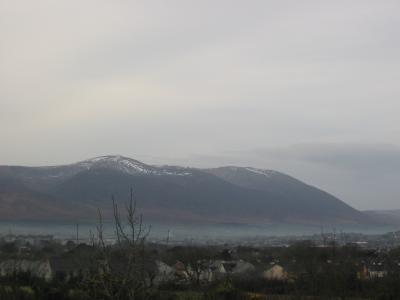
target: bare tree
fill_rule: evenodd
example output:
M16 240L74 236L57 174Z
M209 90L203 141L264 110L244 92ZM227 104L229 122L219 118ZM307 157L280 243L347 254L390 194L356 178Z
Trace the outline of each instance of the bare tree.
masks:
M180 262L183 264L185 273L186 273L192 285L199 287L203 281L207 282L208 280L209 272L208 274L210 262L212 255L211 251L205 247L195 246L183 246L175 250L175 256L179 257Z
M150 281L147 275L152 272L148 272L145 247L147 238L151 228L143 225L142 215L137 213L137 208L132 189L131 187L129 202L125 204L125 213L121 216L120 208L112 196L114 226L114 234L109 240L105 236L103 217L101 210L98 210L98 221L96 235L92 235L92 244L95 250L95 267L92 271L92 275L89 281L91 297L98 299L127 300L148 299L150 290Z

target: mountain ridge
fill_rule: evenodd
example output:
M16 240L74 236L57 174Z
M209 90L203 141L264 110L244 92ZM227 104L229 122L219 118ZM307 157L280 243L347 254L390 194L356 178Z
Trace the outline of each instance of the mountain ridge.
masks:
M358 211L332 195L278 171L260 169L252 167L241 167L233 166L204 169L174 166L154 166L120 155L107 155L93 158L67 165L42 167L0 166L0 178L4 183L13 178L20 184L13 186L8 183L14 194L18 194L22 190L31 191L33 197L29 197L28 192L14 199L14 207L18 208L18 201L24 202L26 207L44 204L44 211L50 208L64 218L77 218L94 216L98 207L109 212L111 194L120 199L127 199L127 192L132 185L141 210L145 215L158 221L169 219L179 221L257 223L283 222L304 224L341 223L367 223L371 221L369 216ZM10 206L3 205L4 210L0 211L0 218L18 218L22 212L17 209L11 210ZM0 206L11 198L0 190ZM47 218L43 214L31 217ZM54 199L46 201L36 199Z

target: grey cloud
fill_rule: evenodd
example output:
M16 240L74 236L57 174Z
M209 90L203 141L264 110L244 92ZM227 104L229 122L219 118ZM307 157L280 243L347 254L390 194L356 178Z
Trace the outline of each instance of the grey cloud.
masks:
M273 149L264 149L256 150L256 153L261 156L265 155L274 157L281 160L287 159L307 162L317 164L323 164L331 167L344 169L355 172L387 172L400 174L400 147L389 144L302 144L285 148Z

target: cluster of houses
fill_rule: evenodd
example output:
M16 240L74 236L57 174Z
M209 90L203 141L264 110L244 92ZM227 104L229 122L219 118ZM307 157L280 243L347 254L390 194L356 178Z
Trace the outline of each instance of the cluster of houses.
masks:
M362 270L358 272L358 278L363 279L371 279L382 278L388 275L388 271L387 270L382 262L374 262L370 264L363 264Z
M245 276L249 274L255 274L267 280L286 281L295 280L296 274L290 271L279 264L272 264L260 272L253 264L242 260L229 261L219 260L211 260L198 263L196 268L178 261L173 265L169 265L161 261L155 261L155 273L152 279L152 283L156 285L171 282L182 285L194 282L201 283L209 283L227 276ZM69 278L81 274L83 270L76 265L63 264L60 259L29 260L25 259L8 259L0 262L0 276L8 276L19 273L28 273L36 277L49 281L53 279L57 273L62 272ZM388 273L382 265L363 265L362 269L358 272L358 277L365 280L385 277Z
M50 281L53 277L54 273L49 260L38 260L16 259L8 259L0 262L0 276L4 277L5 276L11 276L20 273L28 273L35 277L45 279L43 280Z
M250 262L242 259L247 256L240 256L230 250L224 250L216 259L200 260L185 264L179 260L180 256L177 254L173 260L169 260L170 265L156 258L149 263L152 275L151 279L153 284L160 284L170 282L177 284L200 283L209 283L227 276L245 276L250 275L264 278L265 280L288 281L295 280L299 275L299 270L294 268L296 261L286 264L275 258L271 257L262 261L259 259L262 255L258 249L253 249L248 255ZM49 281L60 274L64 274L66 279L84 274L91 267L85 257L89 257L92 250L88 245L83 244L77 245L73 243L64 245L62 249L67 255L60 254L47 259L38 259L29 253L20 253L27 243L33 248L38 247L43 247L54 242L52 236L22 236L7 235L2 241L19 245L18 255L0 256L0 276L9 276L19 273L29 273L34 276ZM364 280L382 278L389 275L382 254L378 253L374 259L361 261L357 263L359 269L358 278ZM334 264L329 258L326 264ZM400 261L397 266L400 268Z
M14 243L19 246L22 247L25 245L29 245L35 247L42 247L54 241L54 239L53 235L23 235L11 234L11 233L1 237L2 242L5 243Z
M161 261L156 261L157 269L157 274L155 280L158 283L164 282L187 283L191 281L204 282L211 282L229 275L239 275L254 272L256 268L253 264L242 260L234 260L230 261L220 260L204 260L196 263L196 267L191 266L190 264L186 265L178 260L172 267Z
M251 263L241 260L230 261L218 260L211 260L198 263L196 268L178 261L171 266L161 261L155 261L155 275L151 281L155 284L160 284L168 282L172 282L176 284L186 284L195 281L202 283L209 283L222 278L225 276L244 275L249 274L256 271L256 267ZM20 273L27 273L50 282L58 273L63 272L67 278L81 274L86 270L78 269L82 266L68 264L59 259L55 258L53 259L32 260L26 259L9 259L0 261L0 276L11 276ZM281 265L273 265L260 274L266 279L273 280L287 280L290 276Z
M54 243L56 241L52 235L18 235L9 233L11 234L4 235L0 237L0 245L6 244L10 245L20 254L29 254L32 249L42 249Z

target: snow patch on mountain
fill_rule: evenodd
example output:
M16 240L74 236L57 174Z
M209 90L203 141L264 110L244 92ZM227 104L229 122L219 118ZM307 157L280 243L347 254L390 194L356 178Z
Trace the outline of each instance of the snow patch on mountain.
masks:
M250 172L266 176L267 177L271 177L277 173L276 171L270 170L266 170L249 167L246 167L245 169Z
M123 172L129 174L135 175L139 174L146 175L164 175L183 176L187 176L193 174L186 169L174 167L175 168L165 167L159 167L155 166L147 165L136 160L118 155L116 156L103 156L97 157L80 162L79 165L87 169L102 168L112 168Z
M223 167L223 169L228 170L234 172L241 172L246 171L257 174L262 175L266 177L271 177L277 174L278 172L271 170L267 170L250 167L241 167L233 166L229 166L227 167Z

